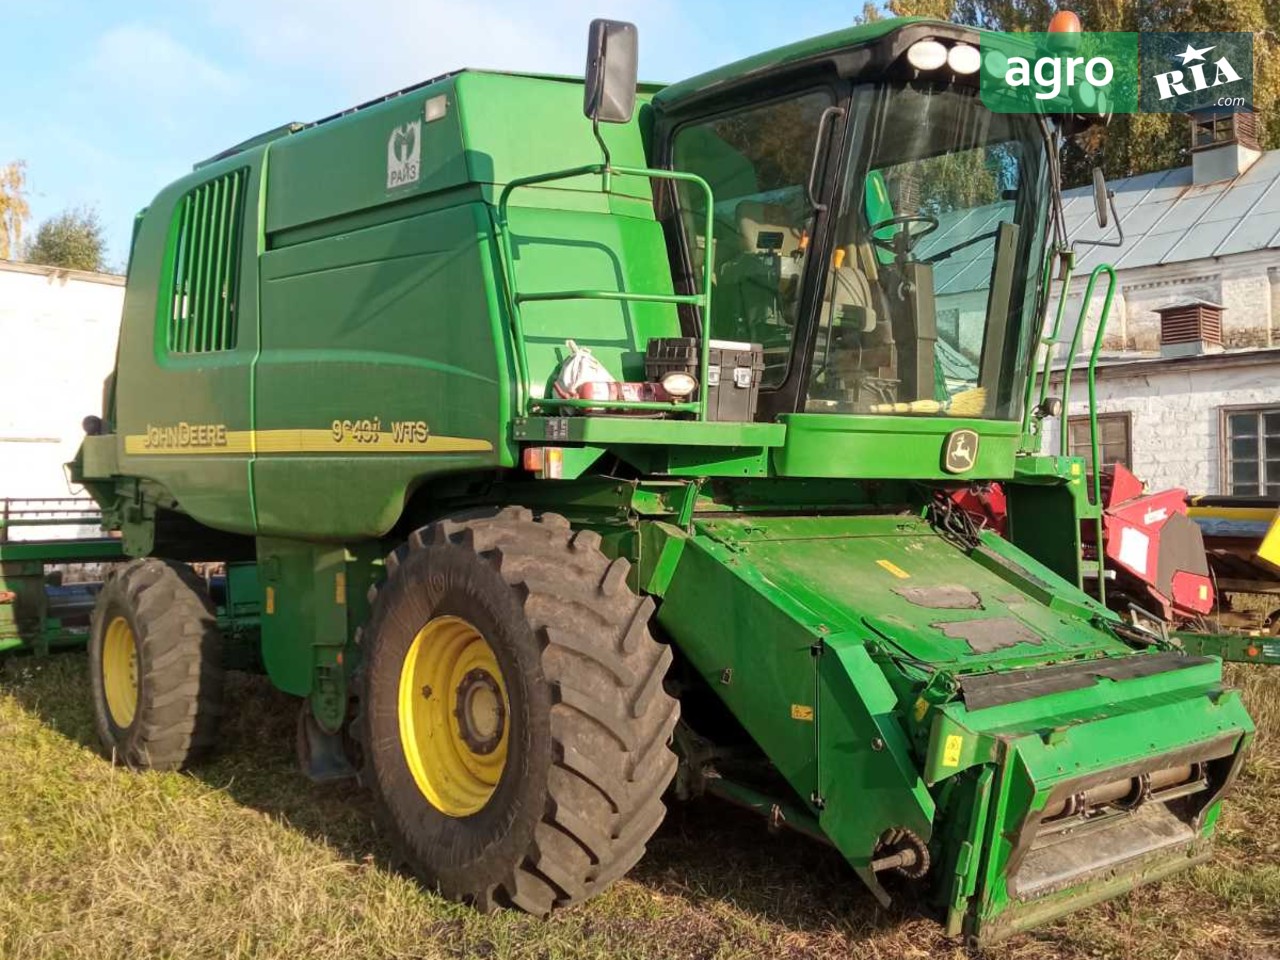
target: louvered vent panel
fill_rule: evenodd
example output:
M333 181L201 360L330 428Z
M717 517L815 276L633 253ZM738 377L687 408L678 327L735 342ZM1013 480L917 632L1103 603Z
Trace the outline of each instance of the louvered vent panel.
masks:
M191 191L179 202L176 217L168 348L171 353L198 353L233 350L237 341L237 290L244 194L248 171L241 169L202 184Z
M1161 317L1161 343L1166 344L1176 344L1202 341L1212 344L1222 344L1221 309L1205 305L1188 305L1169 308L1159 312Z

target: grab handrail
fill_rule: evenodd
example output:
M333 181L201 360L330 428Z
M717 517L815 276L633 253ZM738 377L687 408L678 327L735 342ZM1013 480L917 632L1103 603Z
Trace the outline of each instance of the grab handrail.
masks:
M546 408L605 407L609 409L660 410L696 412L698 421L707 420L708 400L707 380L710 350L710 316L713 264L710 254L714 218L712 189L704 179L694 174L677 171L619 166L604 163L589 165L515 179L508 182L499 195L496 226L509 305L518 379L516 408L518 416L528 416L533 406ZM704 257L701 293L692 294L655 294L600 290L573 290L521 293L518 288L508 215L509 198L516 189L587 175L600 175L602 192L610 193L614 175L689 182L702 189L706 203L705 237L708 254ZM595 300L657 303L694 306L698 309L700 350L698 377L699 398L696 402L584 401L567 398L531 396L527 353L521 306L524 302Z

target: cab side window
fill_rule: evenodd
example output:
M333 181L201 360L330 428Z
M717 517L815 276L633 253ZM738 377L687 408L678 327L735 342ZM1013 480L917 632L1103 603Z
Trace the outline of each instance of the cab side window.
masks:
M762 105L756 105L680 128L674 142L674 167L703 177L711 185L714 201L712 238L705 237L705 197L688 183L679 185L681 223L696 272L700 272L707 252L714 258L711 334L716 339L762 344L765 354L764 387L777 386L786 378L797 320L801 279L813 229L813 215L806 188L822 113L835 101L829 90L814 90Z

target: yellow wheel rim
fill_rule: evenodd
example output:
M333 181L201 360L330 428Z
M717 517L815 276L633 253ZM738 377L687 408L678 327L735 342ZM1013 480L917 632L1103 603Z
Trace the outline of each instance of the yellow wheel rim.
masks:
M133 630L125 617L119 615L108 625L105 636L102 657L102 676L107 706L112 719L119 728L127 728L133 721L137 709L138 693L138 672L137 649Z
M493 650L474 626L459 617L445 616L432 619L415 636L402 666L399 688L398 711L402 749L413 778L428 802L443 814L454 817L468 816L483 808L492 795L504 769L507 755L509 704L504 680Z

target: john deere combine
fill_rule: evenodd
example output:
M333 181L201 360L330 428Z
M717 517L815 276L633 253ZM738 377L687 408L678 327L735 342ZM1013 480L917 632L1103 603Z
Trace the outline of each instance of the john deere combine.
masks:
M97 722L105 749L131 766L181 767L215 744L225 643L211 601L184 561L217 561L258 600L259 657L274 685L307 700L299 725L301 758L313 777L359 771L408 861L430 886L483 908L507 904L540 914L591 897L633 867L664 815L664 795L718 794L837 848L878 899L914 882L952 933L992 940L1200 861L1252 731L1215 659L1184 655L1082 591L1081 521L1098 517L1078 460L1037 455L1041 420L1061 407L1036 392L1048 276L1062 250L1055 156L1072 118L990 113L977 97L978 32L941 22L892 20L821 36L664 88L634 83L635 28L596 21L585 84L565 78L459 71L314 124L285 126L221 153L162 191L137 221L116 370L74 466L132 558L100 591L89 644ZM951 494L997 480L1008 498L1007 539L980 528Z

